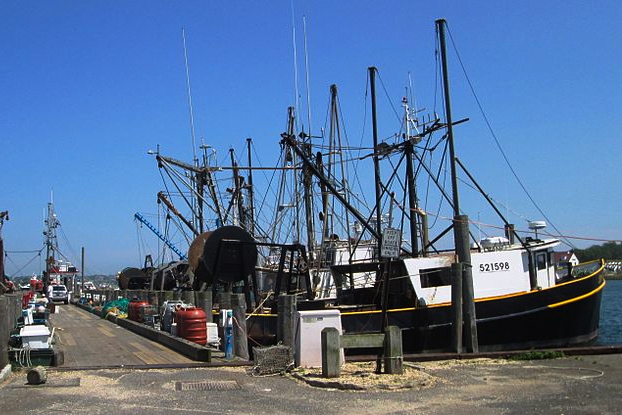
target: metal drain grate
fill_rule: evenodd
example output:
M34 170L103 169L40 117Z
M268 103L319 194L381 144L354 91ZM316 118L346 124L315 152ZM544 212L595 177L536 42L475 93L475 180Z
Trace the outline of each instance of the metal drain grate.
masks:
M217 391L238 390L242 388L237 381L190 381L192 382L177 381L175 384L175 391Z

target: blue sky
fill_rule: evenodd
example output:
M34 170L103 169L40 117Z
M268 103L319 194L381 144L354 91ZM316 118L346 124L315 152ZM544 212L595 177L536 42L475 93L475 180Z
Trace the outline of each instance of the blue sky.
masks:
M76 262L82 245L86 249L87 273L115 273L126 266L140 265L134 212L156 212L156 195L162 186L156 163L146 152L159 144L164 154L191 162L192 156L181 29L185 28L196 133L226 157L231 146L242 155L245 139L251 136L264 161L277 160L279 134L285 130L286 110L295 99L291 1L123 1L4 1L0 5L0 162L1 174L0 209L11 212L2 232L7 250L35 250L43 245L43 216L51 192L69 246L63 250ZM324 122L330 84L337 84L348 135L372 142L369 127L364 128L367 66L377 66L385 92L379 99L379 136L390 136L397 126L389 101L398 108L411 73L418 104L431 111L435 94L435 18L446 18L470 80L499 141L531 195L563 234L589 239L573 239L578 248L622 238L622 203L619 194L621 180L619 127L622 123L621 32L622 5L616 1L431 2L409 1L293 1L301 101L307 101L304 88L303 14L307 24L311 110L318 129ZM528 219L542 219L505 168L453 54L451 81L454 119L470 117L471 121L455 129L457 153L491 195ZM31 259L28 255L14 254L6 265L9 276ZM37 258L20 273L40 272L43 262ZM466 191L463 200L473 206L472 219L481 208Z

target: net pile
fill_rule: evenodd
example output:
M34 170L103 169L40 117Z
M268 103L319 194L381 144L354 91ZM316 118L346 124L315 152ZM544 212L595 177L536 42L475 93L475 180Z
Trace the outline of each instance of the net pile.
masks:
M129 300L125 298L122 298L115 301L112 301L105 304L102 309L102 318L104 318L108 313L112 313L122 318L126 318L127 316L128 308L129 304Z

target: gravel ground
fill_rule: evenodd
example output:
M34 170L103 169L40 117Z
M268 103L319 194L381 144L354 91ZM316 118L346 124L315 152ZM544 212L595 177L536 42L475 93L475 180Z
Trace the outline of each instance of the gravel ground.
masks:
M517 414L617 414L622 406L622 360L619 355L602 355L531 361L515 361L483 359L428 362L405 365L405 373L402 377L374 374L375 364L349 364L344 367L344 374L337 382L342 385L356 385L359 389L347 389L325 380L321 387L310 385L309 380L322 380L315 370L297 370L293 374L259 377L251 376L245 367L223 367L215 368L131 370L48 371L48 383L37 386L26 385L26 371L14 372L0 386L0 411L3 415L72 413L81 414L293 414L351 415L372 414Z

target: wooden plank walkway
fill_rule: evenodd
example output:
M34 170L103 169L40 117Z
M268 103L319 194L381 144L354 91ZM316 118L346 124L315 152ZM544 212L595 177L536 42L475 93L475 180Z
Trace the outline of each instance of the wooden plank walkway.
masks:
M84 310L72 305L56 306L58 312L50 315L50 320L55 330L58 345L64 352L64 364L60 367L107 367L123 365L183 364L193 362L192 360L160 344L147 339Z

